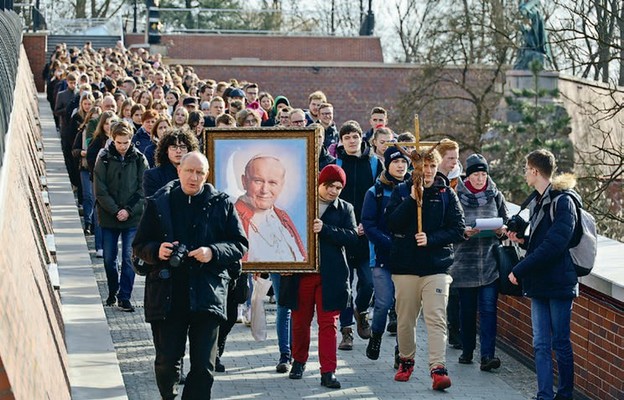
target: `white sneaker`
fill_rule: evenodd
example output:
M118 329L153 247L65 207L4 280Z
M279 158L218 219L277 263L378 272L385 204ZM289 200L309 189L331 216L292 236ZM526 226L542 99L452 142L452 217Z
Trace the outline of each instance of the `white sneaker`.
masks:
M251 319L251 307L247 307L245 311L244 318L244 322L247 327L251 327L252 322Z
M236 323L243 323L244 321L244 306L243 304L239 304L237 309L238 315L237 313L237 318Z
M103 249L98 249L96 252L96 257L99 258L103 258Z

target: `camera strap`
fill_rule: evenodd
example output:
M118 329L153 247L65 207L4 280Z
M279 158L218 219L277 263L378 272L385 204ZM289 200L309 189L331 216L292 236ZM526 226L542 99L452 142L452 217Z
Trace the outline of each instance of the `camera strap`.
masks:
M515 215L519 215L538 195L540 193L536 190L534 190L520 206L520 208L517 214Z

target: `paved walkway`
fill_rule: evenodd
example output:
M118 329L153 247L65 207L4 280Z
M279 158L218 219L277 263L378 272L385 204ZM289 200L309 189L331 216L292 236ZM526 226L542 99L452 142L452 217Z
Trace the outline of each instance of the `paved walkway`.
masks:
M312 333L311 353L303 380L291 381L286 374L277 374L275 370L278 354L275 326L275 306L267 303L268 337L265 342L254 342L250 329L241 324L237 324L230 335L222 362L226 367L226 373L217 374L212 394L214 399L292 399L323 398L360 399L421 399L430 398L486 400L493 399L520 400L529 398L534 394L535 380L533 372L500 350L496 352L502 361L502 366L498 371L490 373L480 372L478 363L470 365L461 365L457 363L460 351L449 348L447 354L447 366L453 385L445 392L431 391L431 382L426 365L426 333L421 319L417 333L417 347L416 366L411 380L406 383L394 382L393 355L394 338L386 335L383 339L381 357L375 362L365 357L366 342L356 337L354 350L349 352L339 351L337 375L343 386L341 390L332 390L321 387L317 353L316 330ZM137 277L132 301L136 308L135 313L125 313L114 307L103 307L121 371L128 400L150 400L159 399L153 371L154 353L149 325L144 322L143 305L144 278ZM87 237L92 268L102 301L107 297L106 279L101 259L95 257L93 237ZM44 97L40 95L40 107L42 111L42 121L48 125L51 113L45 111L48 106ZM78 213L72 213L71 218L79 219ZM189 364L188 356L185 365L188 373ZM60 152L60 148L52 149L48 147L50 151ZM84 257L84 255L74 253L74 257ZM96 398L114 398L104 395ZM105 376L96 379L106 380Z

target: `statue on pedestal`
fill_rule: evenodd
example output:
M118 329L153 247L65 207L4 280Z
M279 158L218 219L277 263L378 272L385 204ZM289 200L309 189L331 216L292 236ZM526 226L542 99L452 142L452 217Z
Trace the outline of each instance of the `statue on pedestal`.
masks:
M544 66L547 59L550 55L550 51L547 39L547 34L544 25L544 20L538 8L540 4L539 0L520 0L519 9L521 13L529 23L529 25L524 25L521 30L522 36L522 44L518 51L517 57L513 69L516 70L528 70L530 62L537 60Z

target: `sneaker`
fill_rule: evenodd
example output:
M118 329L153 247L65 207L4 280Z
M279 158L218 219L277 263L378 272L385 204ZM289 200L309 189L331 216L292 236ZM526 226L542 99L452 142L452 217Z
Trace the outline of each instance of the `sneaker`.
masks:
M222 373L225 372L225 367L220 361L220 357L216 357L215 364L215 371L218 372Z
M119 300L118 302L118 306L122 311L127 312L134 312L135 310L133 306L131 304L129 300Z
M356 309L354 314L357 326L357 332L360 337L365 340L369 339L371 336L371 329L370 325L368 321L368 313L366 312L360 313Z
M279 373L285 373L289 371L290 367L291 359L290 354L284 353L280 354L280 358L279 362L276 366L276 372Z
M472 364L473 356L473 354L471 353L462 353L459 358L458 361L460 364Z
M341 329L342 337L342 339L338 347L339 350L344 350L348 351L353 349L353 339L354 341L353 331L351 327L346 327Z
M245 326L250 327L251 327L252 322L251 311L251 307L247 307L244 314L244 322Z
M302 379L303 373L305 370L305 363L301 363L297 361L294 361L292 365L291 372L290 370L289 377L291 379Z
M389 310L388 317L389 319L386 330L392 336L396 335L397 333L397 316L396 312L393 308Z
M501 363L500 364L500 359L496 357L482 357L481 360L480 366L480 370L488 372L492 370L492 369L496 369L500 367Z
M410 359L401 357L399 361L399 367L394 379L397 381L404 382L408 381L414 369L414 358Z
M245 310L244 305L240 304L239 304L237 308L237 316L236 323L243 323L244 321L244 312Z
M369 359L373 360L377 360L379 358L380 348L382 340L382 333L377 333L373 332L369 341L368 345L366 349L366 355Z
M441 366L436 366L438 367L433 368L430 373L432 378L432 390L438 390L442 391L451 386L451 381L448 376L448 372L445 367Z
M98 249L96 252L96 257L99 258L103 258L103 249Z
M117 299L115 294L109 294L108 298L106 300L106 306L113 306L117 303Z
M321 374L321 385L328 388L334 389L338 389L342 388L340 383L336 378L334 372L327 372Z

